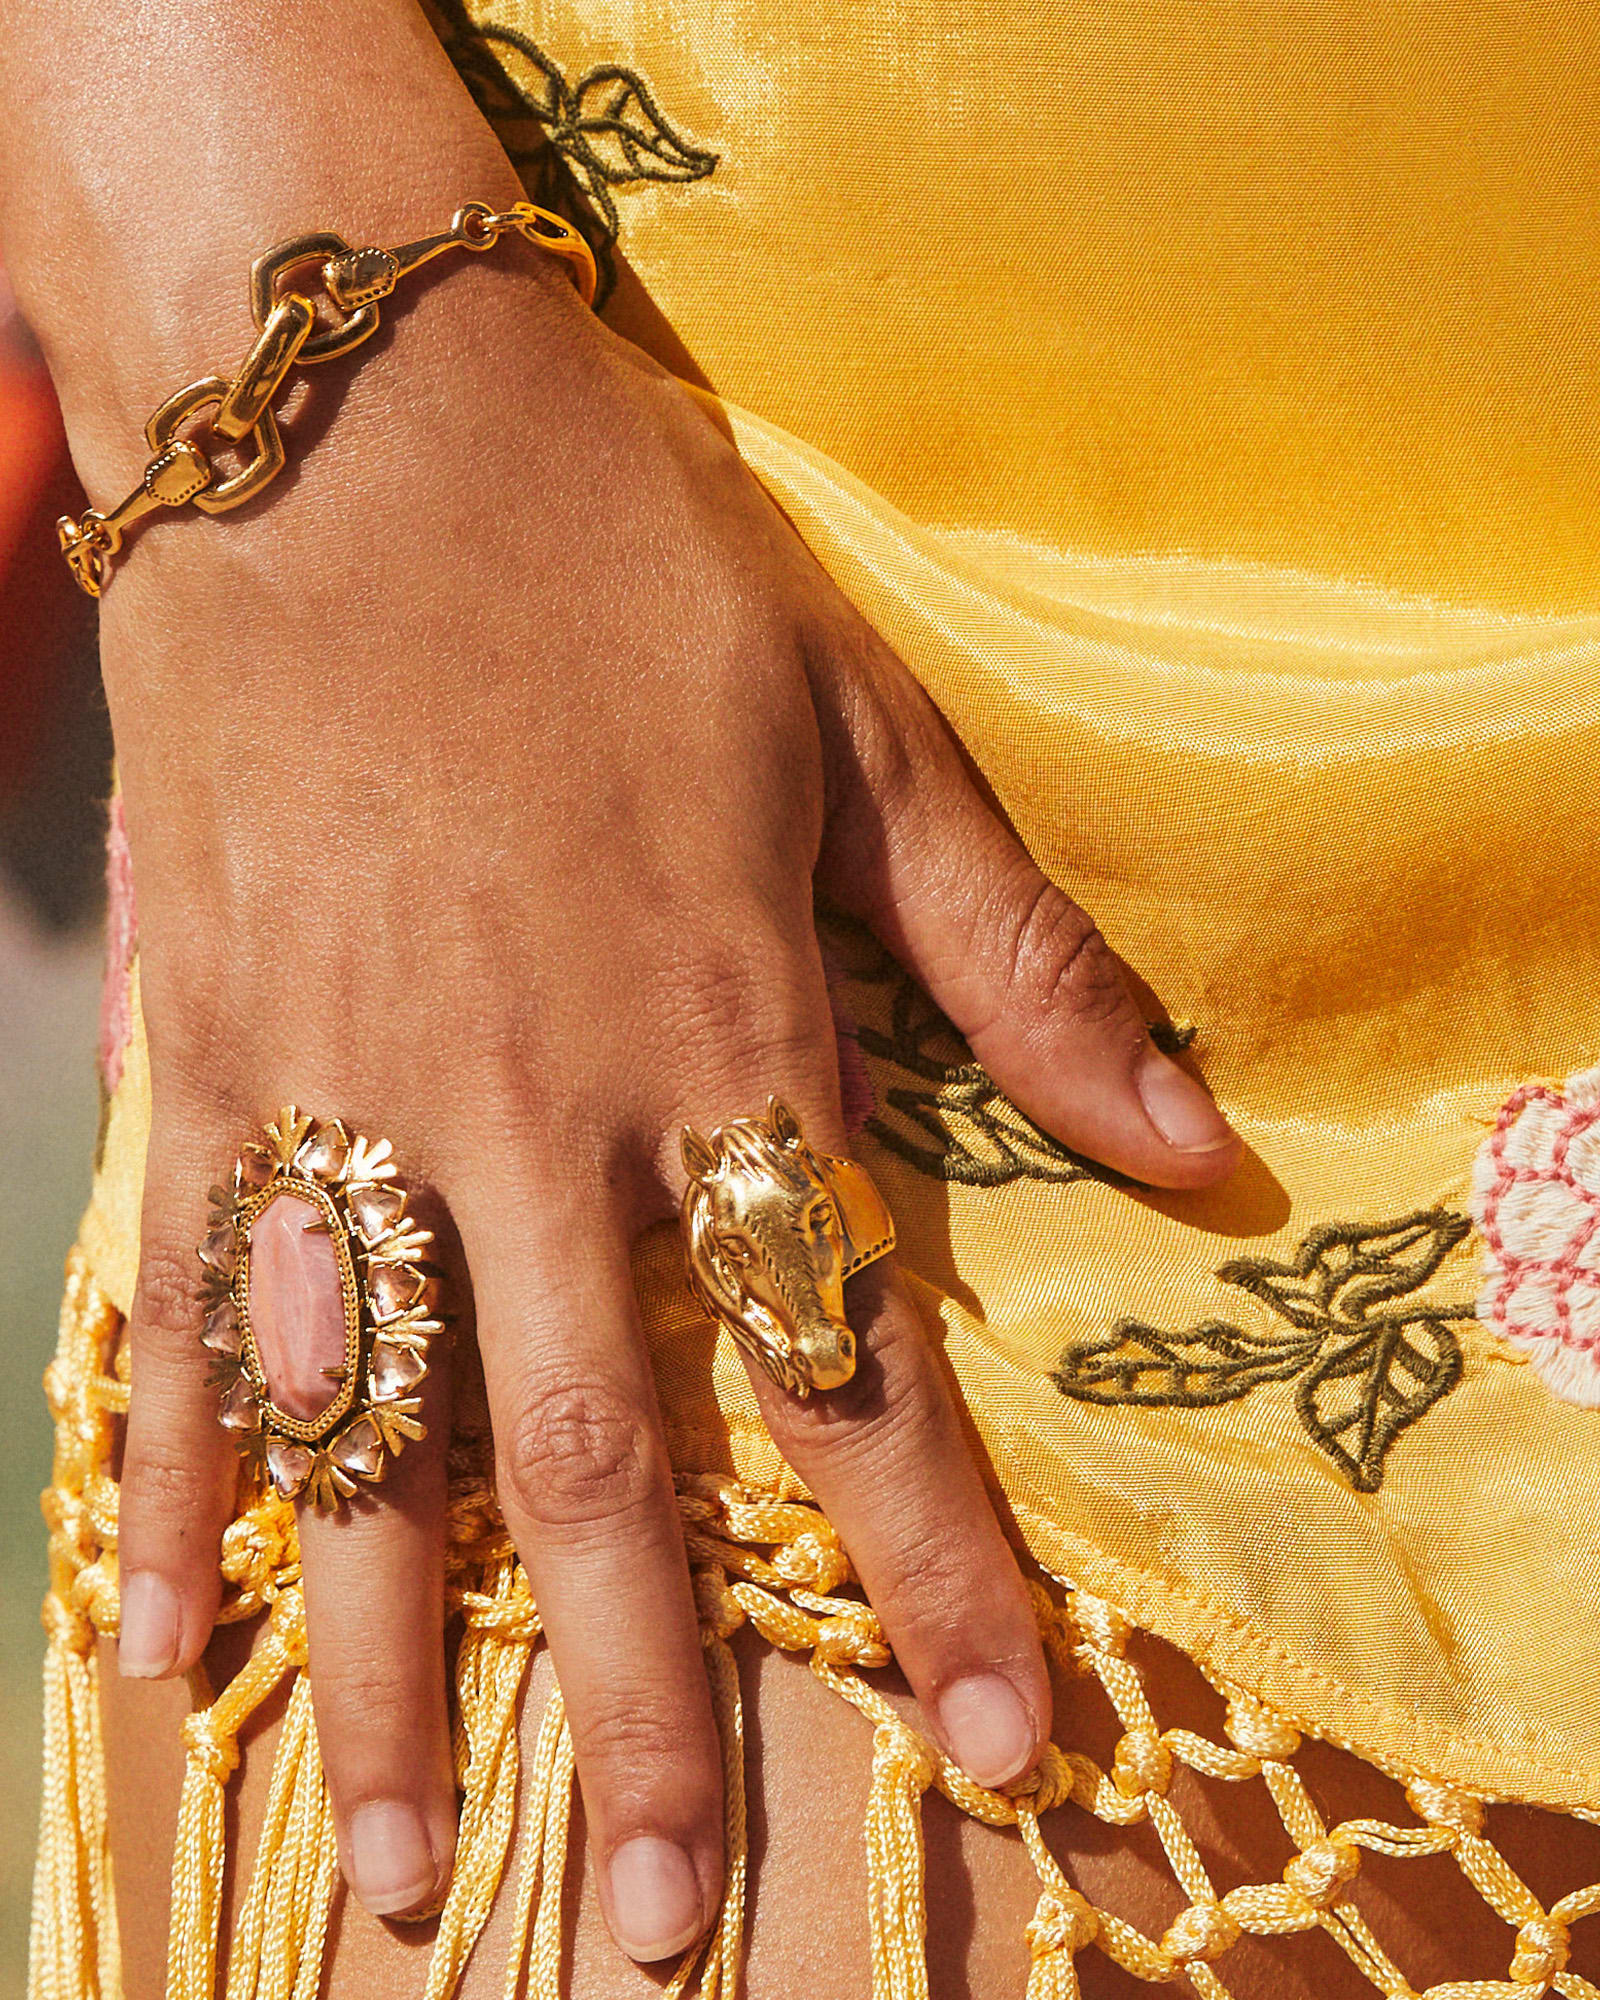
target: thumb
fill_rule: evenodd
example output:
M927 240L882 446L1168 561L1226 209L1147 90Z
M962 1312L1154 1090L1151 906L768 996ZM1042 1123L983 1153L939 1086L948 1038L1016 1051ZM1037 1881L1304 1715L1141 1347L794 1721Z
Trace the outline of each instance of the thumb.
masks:
M1116 959L1090 915L1047 878L978 792L942 719L906 669L869 630L861 628L821 718L830 784L829 815L818 872L826 893L866 922L942 1008L1002 1090L1035 1122L1074 1150L1142 1182L1173 1188L1203 1188L1225 1179L1239 1160L1240 1142L1203 1086L1156 1048Z

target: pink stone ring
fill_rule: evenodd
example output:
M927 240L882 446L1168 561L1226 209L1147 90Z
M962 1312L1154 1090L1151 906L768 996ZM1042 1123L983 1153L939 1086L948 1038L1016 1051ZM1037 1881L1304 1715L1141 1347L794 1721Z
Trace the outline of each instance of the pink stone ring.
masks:
M204 1268L202 1341L213 1357L213 1380L222 1390L219 1419L284 1499L303 1495L323 1509L336 1507L364 1482L378 1482L407 1441L425 1437L419 1393L431 1340L440 1330L432 1269L419 1259L434 1238L408 1215L388 1143L351 1135L341 1121L320 1122L290 1106L238 1155L231 1186L212 1188L213 1225L197 1251Z

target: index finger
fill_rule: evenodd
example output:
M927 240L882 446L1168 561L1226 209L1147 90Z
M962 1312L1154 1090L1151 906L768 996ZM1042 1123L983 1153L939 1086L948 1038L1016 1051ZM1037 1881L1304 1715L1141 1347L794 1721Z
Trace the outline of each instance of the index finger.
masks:
M1007 1541L915 1308L887 1259L849 1279L845 1298L858 1354L856 1373L840 1387L799 1400L753 1369L755 1389L772 1437L834 1523L899 1665L950 1757L982 1786L1012 1785L1033 1769L1051 1736L1052 1694L1040 1637L1017 1557Z

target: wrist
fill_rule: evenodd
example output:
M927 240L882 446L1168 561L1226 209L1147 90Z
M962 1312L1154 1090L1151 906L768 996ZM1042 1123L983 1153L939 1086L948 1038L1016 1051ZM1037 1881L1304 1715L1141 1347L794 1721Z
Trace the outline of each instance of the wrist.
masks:
M442 228L465 199L505 206L523 194L512 167L419 13L405 0L344 0L338 61L312 75L305 56L324 28L309 0L201 0L153 29L138 0L107 0L91 63L51 30L64 0L37 0L0 52L0 144L0 237L9 274L54 375L79 473L96 503L114 504L141 470L144 421L174 390L209 374L231 374L255 337L247 298L251 262L274 243L315 230L335 230L356 245L403 242ZM533 247L507 243L447 287L487 301L508 287L555 298L568 279ZM397 318L421 306L426 280L393 306Z
M571 425L571 409L596 361L597 327L563 275L553 295L515 270L491 279L491 255L458 262L449 280L412 299L390 299L380 334L349 353L290 375L275 404L276 462L287 470L217 516L195 505L160 506L133 520L120 551L113 541L96 580L111 580L112 609L139 619L155 605L190 606L221 592L240 609L281 604L284 580L338 595L407 567L398 552L420 533L426 545L409 559L428 571L437 560L440 520L478 511L480 489L545 491ZM235 478L271 442L258 431L233 448L217 437L214 406L183 425L216 485ZM131 490L146 508L141 472L149 452L142 431L131 426L119 446L124 461L105 512ZM230 682L240 668L237 657L218 651L212 663ZM542 384L537 403L507 389L532 377ZM315 681L324 670L320 656L300 662Z
M357 249L394 245L445 232L462 201L484 200L497 207L521 198L503 163L463 163L459 174L439 173L439 189L411 188L402 202L388 189L368 206L348 194L330 210L313 208L266 230L244 248L244 228L229 222L214 255L183 254L132 277L125 266L116 289L101 290L95 315L33 318L57 385L75 465L94 505L109 509L139 477L149 456L144 429L152 413L184 386L213 376L231 380L258 338L249 295L250 267L259 255L291 237L331 230ZM316 365L292 365L272 400L276 415L293 425L305 405L316 410L315 435L350 402L357 407L369 400L365 378L408 369L420 340L453 342L464 367L465 349L514 326L526 352L536 359L547 328L576 313L576 298L567 266L508 229L488 253L452 248L377 303L380 334ZM293 285L318 302L322 285L313 267ZM250 457L247 443L238 447L241 463Z

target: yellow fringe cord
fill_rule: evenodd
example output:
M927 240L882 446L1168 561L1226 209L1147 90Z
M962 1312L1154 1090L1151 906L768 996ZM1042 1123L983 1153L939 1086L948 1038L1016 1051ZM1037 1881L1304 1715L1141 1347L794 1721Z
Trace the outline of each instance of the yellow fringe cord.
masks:
M545 1708L518 1814L526 1831L514 1916L512 1948L507 1961L504 2000L556 2000L559 1995L561 1930L560 1923L574 1767L571 1739L560 1689L553 1689ZM525 1989L522 1982L529 1951L530 1924L533 1932L533 1966Z
M233 1931L225 2000L314 2000L320 1987L326 1932L338 1876L333 1820L320 1763L309 1681L301 1674L290 1697L275 1753L251 1885Z
M1032 1594L1042 1638L1057 1665L1097 1683L1121 1727L1110 1769L1053 1744L1031 1784L1007 1795L975 1785L861 1676L891 1657L830 1524L813 1505L777 1500L719 1476L682 1476L678 1494L725 1766L727 1867L722 1910L711 1938L678 1966L665 2000L735 2000L740 1986L747 1860L743 1714L731 1637L746 1625L770 1645L806 1655L817 1678L873 1725L875 1750L865 1829L874 2000L927 2000L922 1800L930 1787L986 1825L1015 1828L1040 1880L1029 1930L1028 2000L1081 2000L1077 1956L1091 1946L1150 1985L1183 1979L1200 2000L1229 2000L1217 1963L1240 1938L1324 1929L1388 2000L1600 2000L1600 1989L1569 1969L1571 1925L1600 1912L1600 1883L1574 1890L1545 1909L1485 1834L1485 1801L1415 1776L1406 1788L1414 1825L1367 1818L1327 1825L1293 1763L1302 1741L1296 1723L1227 1686L1226 1744L1159 1723L1127 1647L1133 1628L1121 1611L1082 1592ZM226 2000L316 2000L337 1881L333 1833L304 1668L304 1618L292 1511L268 1492L254 1496L224 1537L225 1619L267 1615L267 1628L237 1679L185 1719L186 1763L175 1857L167 2000L215 2000L226 1782L238 1763L240 1732L277 1685L293 1678L252 1875L234 1923ZM43 1503L51 1531L51 1592L46 1601L45 1778L33 1921L29 2000L120 2000L94 1641L116 1633L116 1486L109 1476L114 1416L126 1406L127 1382L115 1363L120 1322L76 1256L70 1264L58 1354L45 1380L57 1431L55 1480ZM478 1456L465 1444L451 1447L447 1604L464 1626L457 1662L456 1764L463 1797L457 1868L441 1914L426 1987L428 2000L450 2000L502 1887L515 1832L522 1838L503 2000L561 2000L564 1896L574 1753L559 1689L549 1697L526 1769L521 1768L518 1713L541 1626ZM1348 1893L1368 1852L1402 1859L1446 1854L1513 1933L1508 1978L1451 1980L1416 1994ZM1115 1828L1150 1823L1187 1903L1158 1941L1079 1894L1049 1850L1039 1820L1068 1803ZM1168 1789L1180 1765L1214 1782L1263 1784L1294 1847L1281 1879L1217 1892Z
M529 1990L530 2000L560 2000L563 1894L575 1773L573 1747L558 1689L548 1704L556 1710L559 1726L552 1756L542 1840L543 1867L532 1941L532 1963Z
M81 1618L73 1618L53 1595L47 1601L49 1638L44 1669L43 1792L31 1929L32 1994L39 2000L113 2000L120 1993L114 1900L110 1893L103 1750L100 1733L97 1661L92 1628L84 1643Z
M97 1632L115 1636L117 1611L114 1547L115 1487L105 1474L112 1454L114 1417L126 1409L127 1386L108 1372L120 1318L76 1256L69 1264L55 1357L45 1375L45 1391L55 1427L55 1472L41 1504L50 1533L51 1584L42 1609L47 1641L43 1678L42 1799L30 1936L29 2000L121 2000L120 1959L111 1871L98 1689Z
M523 1571L508 1561L489 1593L468 1592L463 1599L469 1618L456 1668L459 1697L456 1749L457 1779L464 1793L457 1845L467 1864L457 1867L440 1919L424 2000L448 2000L489 1916L510 1849L516 1813L520 1757L518 1719L521 1692L540 1627Z
M1075 1962L1077 1952L1098 1939L1100 1922L1092 1906L1068 1882L1045 1843L1032 1802L1018 1801L1017 1825L1041 1882L1041 1895L1026 1932L1032 1960L1025 2000L1081 2000Z
M272 1599L267 1630L242 1670L209 1706L193 1710L182 1724L187 1757L180 1799L173 1871L173 1894L168 1941L167 2000L213 2000L224 1861L225 1785L239 1763L238 1737L245 1724L288 1674L304 1665L306 1655L303 1595L298 1583Z
M866 1829L874 2000L927 2000L926 1919L921 1811L923 1794L932 1782L933 1764L922 1741L901 1722L889 1720L875 1729L871 1786L866 1812Z
M700 2000L732 2000L738 1989L741 1964L748 1861L747 1811L745 1790L743 1706L736 1661L713 1612L705 1638L707 1666L722 1751L725 1822L725 1863L724 1892L718 1923L704 1944L686 1957L667 1988L664 2000L680 2000L698 1973Z

